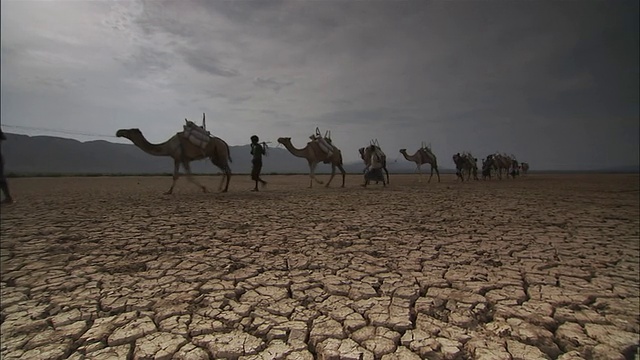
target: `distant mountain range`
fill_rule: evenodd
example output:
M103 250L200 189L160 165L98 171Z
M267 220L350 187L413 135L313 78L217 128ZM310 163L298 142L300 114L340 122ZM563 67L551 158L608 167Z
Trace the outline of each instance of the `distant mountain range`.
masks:
M103 140L83 142L72 139L49 136L31 136L9 133L5 133L7 140L2 142L2 151L5 161L5 172L11 176L62 175L99 175L168 174L173 171L173 160L168 157L153 156L146 153L132 144L113 143ZM309 170L305 159L295 157L282 147L273 147L268 149L268 156L264 159L263 174L307 174ZM249 174L251 169L250 145L230 146L232 161L231 166L233 174ZM415 169L415 164L406 160L399 154L388 154L387 167L390 173L412 173ZM217 174L221 171L207 160L199 160L191 163L192 173L197 174ZM639 165L590 171L543 171L563 173L580 172L636 173L640 171ZM359 174L365 169L362 161L343 164L346 173ZM327 164L319 164L316 173L330 173L331 167ZM455 173L453 169L440 166L440 174ZM425 164L422 168L423 173L429 173L431 167Z
M72 139L49 136L30 136L18 134L6 133L7 141L3 141L2 152L5 159L5 172L10 175L45 175L54 174L58 175L123 174L167 174L173 172L173 160L168 157L154 156L146 153L132 144L111 143L103 140L83 142ZM292 174L290 173L306 174L309 170L307 163L304 159L295 157L282 147L270 147L264 160L263 173ZM248 174L251 170L250 144L230 147L232 161L231 166L233 174ZM416 165L401 158L388 159L388 171L396 173L409 173L414 171ZM207 159L191 162L191 169L194 174L217 174L221 171ZM364 166L362 161L343 164L345 171L349 173L362 173ZM327 164L319 164L316 173L330 173L331 167ZM441 168L440 173L450 173L455 171ZM430 166L423 166L423 172L429 171Z

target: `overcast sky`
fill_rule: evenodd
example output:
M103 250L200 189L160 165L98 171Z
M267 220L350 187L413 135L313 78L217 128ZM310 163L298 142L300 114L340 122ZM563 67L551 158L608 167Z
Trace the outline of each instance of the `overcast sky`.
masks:
M468 150L479 158L496 151L514 154L521 161L528 161L533 169L582 169L639 164L639 1L232 1L67 1L2 0L1 5L1 117L4 132L52 135L86 140L99 139L122 143L122 139L68 135L8 127L13 125L111 135L119 128L140 128L151 142L162 142L181 129L185 118L199 121L205 111L208 129L232 145L247 144L252 133L274 143L279 136L290 136L295 146L303 147L316 126L331 131L334 144L341 149L346 163L360 159L357 150L376 137L390 160L396 160L402 147L413 153L424 142L430 143L442 167L453 167L452 154Z

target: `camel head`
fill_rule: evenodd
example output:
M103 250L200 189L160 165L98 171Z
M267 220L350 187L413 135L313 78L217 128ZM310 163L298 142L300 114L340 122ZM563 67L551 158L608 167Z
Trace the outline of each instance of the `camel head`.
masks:
M116 132L116 136L118 137L122 137L130 139L133 136L141 136L142 134L140 130L136 128L132 128L134 129L120 129Z
M277 142L284 145L287 143L291 143L291 137L281 137L277 139Z
M406 149L400 149L399 152L403 154L406 153Z
M359 148L358 151L361 157L364 159L365 153L365 148L363 147L361 148Z

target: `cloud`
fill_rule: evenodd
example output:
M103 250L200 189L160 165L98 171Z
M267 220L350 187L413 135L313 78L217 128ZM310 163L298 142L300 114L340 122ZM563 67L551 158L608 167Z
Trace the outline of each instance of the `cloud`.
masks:
M212 56L192 51L185 54L185 61L190 65L197 70L213 75L225 77L232 77L237 76L240 74L238 70L227 67L221 65L219 60Z
M633 1L599 2L426 2L262 1L149 0L120 2L1 2L2 120L28 126L71 128L110 134L114 125L144 128L150 139L163 139L181 127L181 120L207 113L212 129L231 144L246 143L248 132L269 140L284 135L303 142L316 127L331 129L335 140L341 147L346 161L358 161L357 148L376 138L391 149L419 147L421 141L430 141L437 155L448 161L450 154L466 149L476 154L498 151L512 152L543 167L586 163L589 158L601 165L611 158L629 162L637 161L638 83L638 3ZM556 154L566 154L560 163Z
M253 82L254 85L261 88L265 88L270 89L277 93L278 92L283 88L294 84L294 82L290 82L278 81L272 78L268 78L264 79L265 78L257 77Z

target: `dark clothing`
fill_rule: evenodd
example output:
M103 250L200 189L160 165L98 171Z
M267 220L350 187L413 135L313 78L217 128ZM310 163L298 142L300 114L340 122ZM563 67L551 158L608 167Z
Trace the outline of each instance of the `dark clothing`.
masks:
M262 157L265 153L265 151L263 147L258 143L252 143L251 146L251 153L253 156L253 161L262 161Z
M384 182L385 181L382 169L378 168L370 168L365 174L365 180L368 181L380 181Z
M251 179L255 181L260 181L260 175L262 167L262 161L260 160L254 160L256 159L252 160L252 164Z
M4 159L0 149L0 190L4 194L5 198L4 202L11 202L13 201L11 196L10 193L8 185L4 172ZM4 133L0 130L0 140L6 140Z
M8 186L8 184L4 175L5 174L1 174L0 177L0 188L3 193L4 193L5 197L5 199L12 199L10 193Z
M483 168L482 173L483 178L487 178L487 177L491 178L491 168L487 166Z
M262 155L266 154L264 147L254 140L251 144L251 152L250 152L253 156L252 160L252 164L251 179L256 182L255 186L254 191L258 191L258 182L262 183L263 187L267 182L263 180L260 177L262 166Z

